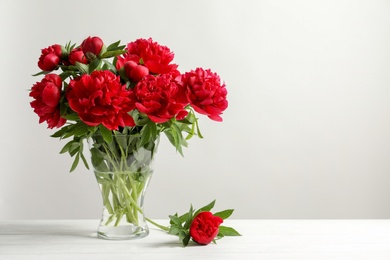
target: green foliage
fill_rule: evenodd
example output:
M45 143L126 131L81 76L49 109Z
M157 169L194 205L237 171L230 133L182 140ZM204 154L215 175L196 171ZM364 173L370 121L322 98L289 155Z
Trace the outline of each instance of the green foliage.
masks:
M59 130L50 136L55 138L66 139L72 137L74 138L67 142L63 147L60 152L60 154L67 153L72 157L74 157L74 160L70 169L70 172L73 172L79 164L80 158L87 169L89 169L89 166L84 154L84 140L90 137L94 133L96 132L97 128L88 126L84 123L78 119L75 123L71 123L63 127ZM73 116L69 115L70 119Z
M236 230L230 227L222 226L219 227L219 232L218 237L221 238L225 236L241 236Z
M100 58L103 59L115 57L122 54L126 53L126 50L124 50L125 46L126 45L119 45L120 43L120 41L118 41L111 44L107 47L105 52L100 55Z
M170 142L183 157L183 147L188 147L188 143L187 140L191 139L194 135L198 135L201 139L203 137L200 132L198 124L198 120L195 116L194 112L191 108L187 108L189 111L187 117L180 121L173 119L163 124L164 128L164 132ZM184 138L183 133L189 134Z
M102 125L99 125L100 134L101 134L105 142L109 144L112 142L112 135L111 131Z
M232 209L227 209L229 210L225 210L220 212L214 213L215 216L218 216L222 218L222 219L226 219L232 214L234 210Z

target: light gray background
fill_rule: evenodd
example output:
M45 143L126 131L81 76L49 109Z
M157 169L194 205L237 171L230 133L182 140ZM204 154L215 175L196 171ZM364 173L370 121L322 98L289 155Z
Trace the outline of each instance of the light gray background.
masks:
M200 124L205 139L193 138L183 159L163 137L159 150L155 172L146 197L146 213L153 218L164 218L173 213L187 210L191 202L197 208L217 198L216 209L235 208L234 218L390 218L390 1L268 1L250 0L242 1L212 0L119 1L83 0L59 1L47 0L37 1L1 0L0 5L1 100L0 105L1 117L0 138L1 151L0 186L0 219L41 219L100 218L102 200L93 174L81 167L73 174L68 173L72 160L66 155L59 155L59 151L65 143L49 137L53 132L41 124L29 105L28 88L41 79L30 76L39 70L36 65L41 49L55 43L64 44L69 40L79 43L88 36L100 36L107 44L119 40L126 43L141 37L150 37L175 51L175 60L182 72L198 67L210 68L220 74L228 88L230 106L223 116L224 122L219 124L201 116Z

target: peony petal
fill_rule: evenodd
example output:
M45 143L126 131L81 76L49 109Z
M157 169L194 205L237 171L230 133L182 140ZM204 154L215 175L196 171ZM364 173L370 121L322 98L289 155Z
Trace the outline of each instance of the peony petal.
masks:
M222 117L221 117L218 115L208 115L209 118L213 120L218 122L222 122L223 121Z
M100 123L101 122L98 117L91 117L91 115L89 114L79 114L80 119L86 124L89 126L98 126Z
M188 111L184 110L183 110L179 112L176 117L177 120L181 120L185 118L188 114Z
M151 121L152 121L156 123L164 123L170 120L169 118L162 118L155 116L151 115L147 115Z
M125 113L122 116L123 121L123 125L121 126L128 126L132 127L136 125L134 121L133 116L132 118L129 114Z
M42 99L47 106L51 107L55 107L59 104L60 96L60 91L57 86L56 86L52 83L48 83L44 89L42 93Z
M192 108L197 112L201 114L207 115L208 113L204 110L197 106L193 104L191 104Z
M91 112L92 115L98 116L102 116L107 114L107 109L106 109L103 107L93 107L90 112Z

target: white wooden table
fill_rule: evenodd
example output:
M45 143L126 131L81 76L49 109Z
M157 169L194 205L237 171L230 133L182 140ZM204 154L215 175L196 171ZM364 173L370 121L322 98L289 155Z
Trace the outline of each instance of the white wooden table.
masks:
M9 260L38 259L42 260L113 259L151 259L155 260L166 259L241 259L311 259L367 259L371 260L382 259L390 260L390 220L226 220L225 225L233 227L242 233L242 237L226 237L218 241L217 245L200 246L190 242L189 247L183 248L175 236L169 235L152 227L149 236L138 240L110 241L97 238L96 231L98 220L16 220L12 221L0 221L0 260ZM168 220L156 220L160 223L166 224Z

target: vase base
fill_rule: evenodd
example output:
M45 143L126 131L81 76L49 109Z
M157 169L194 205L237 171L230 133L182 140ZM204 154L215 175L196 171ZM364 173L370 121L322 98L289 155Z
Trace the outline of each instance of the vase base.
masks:
M97 233L98 237L101 238L109 240L128 240L139 239L145 237L149 234L149 230L142 227L132 226L125 226L109 227L105 226L103 227L99 227L99 229Z

